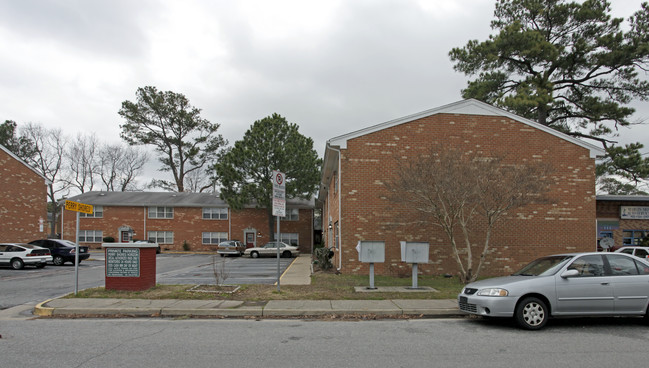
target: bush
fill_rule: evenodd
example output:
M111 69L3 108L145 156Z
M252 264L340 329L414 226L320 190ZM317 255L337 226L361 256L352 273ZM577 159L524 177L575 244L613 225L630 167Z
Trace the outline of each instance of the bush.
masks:
M333 266L331 259L334 254L333 250L329 248L322 247L314 249L315 256L317 263L322 270L330 270Z
M104 243L114 243L115 241L114 237L108 236L104 237L102 238L104 239L102 239Z
M184 251L189 251L190 249L190 244L186 241L184 241L182 246Z

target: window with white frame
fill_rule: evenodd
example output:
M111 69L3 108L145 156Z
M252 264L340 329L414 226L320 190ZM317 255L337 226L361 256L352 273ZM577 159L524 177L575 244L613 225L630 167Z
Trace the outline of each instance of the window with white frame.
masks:
M285 217L281 217L281 221L298 221L299 219L299 209L297 208L287 208L286 211L286 215Z
M149 231L148 234L148 240L150 240L154 241L159 244L172 244L174 241L174 235L172 231Z
M280 241L290 245L297 246L299 245L299 234L297 233L281 233L280 236ZM277 234L275 233L273 237L275 241L276 239L277 241Z
M228 208L224 207L207 207L203 208L203 219L207 219L226 220L228 219Z
M205 244L218 244L224 241L228 240L228 233L226 232L203 232L202 235L202 243Z
M148 212L148 217L152 219L169 219L173 218L174 211L173 207L149 207Z
M80 217L93 218L103 218L103 206L93 206L93 214L79 213Z
M103 231L99 230L80 230L79 233L79 242L90 243L99 243L103 242Z

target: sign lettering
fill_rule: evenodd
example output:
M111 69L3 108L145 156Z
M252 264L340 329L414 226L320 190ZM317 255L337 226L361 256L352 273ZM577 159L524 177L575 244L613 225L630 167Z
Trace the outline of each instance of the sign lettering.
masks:
M106 248L106 277L140 277L140 249L134 248Z
M93 214L93 206L91 205L81 203L68 200L66 200L65 203L65 209L67 210L89 214Z

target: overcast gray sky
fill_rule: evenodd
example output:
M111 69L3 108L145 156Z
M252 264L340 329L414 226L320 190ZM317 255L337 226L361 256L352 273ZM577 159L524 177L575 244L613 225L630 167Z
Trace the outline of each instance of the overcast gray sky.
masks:
M220 133L232 143L240 138L254 121L276 112L300 126L301 133L314 139L316 149L322 155L327 139L372 125L460 100L460 90L466 86L467 78L453 69L447 54L451 48L465 45L471 39L485 40L491 32L489 24L493 17L494 0L334 0L318 1L296 0L167 1L139 0L0 0L0 119L39 123L49 127L61 127L70 137L79 132L95 132L102 140L119 142L120 108L122 100L135 100L135 89L148 85L184 94L206 119L221 124ZM640 0L613 0L612 9L615 16L627 18L640 7ZM649 126L621 131L620 141L649 141ZM648 103L636 103L636 120L648 120Z

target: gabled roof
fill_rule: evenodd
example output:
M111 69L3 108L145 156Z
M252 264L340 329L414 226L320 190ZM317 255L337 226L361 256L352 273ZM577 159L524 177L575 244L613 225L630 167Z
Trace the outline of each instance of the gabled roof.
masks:
M0 150L4 151L5 152L10 156L28 168L39 176L44 180L46 184L49 184L50 182L46 177L39 172L33 167L20 158L4 146L0 144Z
M201 193L179 192L122 192L100 191L90 191L67 199L95 206L140 206L145 207L154 206L177 207L228 207L227 201L221 200L218 193ZM309 201L296 199L289 199L286 204L298 208L313 208L313 201ZM254 204L246 207L249 208L254 208Z
M554 129L485 103L475 99L467 99L400 118L375 125L330 139L326 142L328 147L336 147L342 149L346 149L348 140L379 131L387 128L406 123L430 116L440 114L482 115L483 116L504 116L535 128L590 150L590 157L593 158L606 154L603 149L583 141L560 132Z
M346 149L349 140L385 129L417 120L423 118L439 114L453 114L468 115L491 116L503 116L527 125L589 150L591 159L602 156L606 153L602 148L565 134L546 126L527 119L475 99L467 99L417 113L378 124L329 139L326 144L322 170L322 174L318 197L319 202L324 200L324 194L327 190L326 186L336 169L341 149Z

